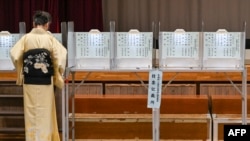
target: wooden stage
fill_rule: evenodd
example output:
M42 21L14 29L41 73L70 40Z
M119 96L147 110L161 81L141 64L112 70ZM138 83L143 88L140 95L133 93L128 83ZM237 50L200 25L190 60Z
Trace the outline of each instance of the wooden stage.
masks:
M108 90L113 89L115 85L140 84L140 80L147 83L148 79L148 73L144 72L92 72L86 80L87 83L100 83L107 90L98 90L99 94L93 93L93 91L78 91L75 96L75 105L76 119L75 134L77 141L82 139L92 141L103 140L140 140L144 141L152 139L152 110L147 108L147 94L144 90L139 94L134 94L139 91L130 94L128 90L126 94L118 93L108 93ZM174 81L174 82L178 82L175 88L180 88L180 85L191 86L191 84L196 84L196 88L190 88L179 93L179 91L169 94L172 91L166 91L162 97L162 102L160 111L161 115L160 134L160 138L165 141L172 140L194 140L207 140L209 136L210 113L227 116L234 114L237 118L241 116L241 96L238 94L231 94L232 92L221 87L218 93L226 91L230 95L218 94L214 91L206 90L202 91L201 88L197 88L197 86L201 86L201 83L225 84L229 84L227 77L238 84L241 84L242 77L240 72L227 72L226 74L223 72L184 72L178 74ZM15 72L0 72L0 81L2 86L10 83L13 86L16 76ZM163 72L163 81L166 83L173 78L176 73L172 72ZM76 82L79 83L87 74L87 72L76 72ZM219 124L219 139L223 139L223 124ZM15 134L17 138L14 141L23 140L23 134ZM8 138L14 134L1 134L0 137ZM208 94L202 94L208 91L210 91L211 99L209 99ZM247 80L250 80L250 72L248 68L248 73ZM127 85L127 89L131 89L131 85ZM69 81L70 83L72 78L70 74ZM0 106L6 107L6 105L0 104ZM3 121L5 120L0 120L0 126ZM20 89L17 85L15 89ZM250 108L248 104L248 114ZM22 101L18 100L18 104ZM200 90L198 94L197 90ZM183 93L189 93L186 95Z

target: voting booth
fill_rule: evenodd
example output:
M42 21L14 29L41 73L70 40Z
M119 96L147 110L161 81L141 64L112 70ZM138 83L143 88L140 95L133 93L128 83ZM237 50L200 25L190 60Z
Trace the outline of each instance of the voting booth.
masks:
M173 32L163 31L159 31L159 69L166 72L184 72L188 71L199 72L224 72L225 76L241 95L242 97L242 116L241 121L243 125L247 125L247 71L245 67L245 29L241 32L230 32L225 29L218 29L217 31L211 32L204 31L200 32L187 32L182 29L177 29ZM240 90L229 77L226 72L237 72L241 73L242 79L242 86ZM214 129L215 135L210 133L210 137L217 141L218 130L216 125ZM175 76L170 80L170 82L174 80ZM212 124L210 128L211 130Z
M15 44L23 35L26 31L26 27L24 22L20 22L19 25L19 33L11 33L7 31L1 31L0 34L0 71L10 71L15 69L10 57L10 50Z
M152 68L153 42L153 32L140 32L136 29L132 29L128 32L115 32L115 27L114 23L110 22L110 32L101 32L97 29L93 29L88 32L74 32L74 27L73 22L69 22L68 25L68 67L80 70L82 69L87 70L134 70L143 70Z
M0 34L0 71L11 71L15 69L10 57L10 50L16 43L26 32L26 26L24 22L20 22L19 25L19 33L11 33L7 31L1 31ZM63 38L61 33L50 33L61 43L63 43ZM65 23L61 23L64 24L65 27Z
M153 49L153 32L142 32L136 29L132 29L127 32L115 32L115 22L110 22L110 32L103 32L96 29L92 29L87 32L74 32L74 22L68 22L68 36L67 40L68 58L68 76L70 72L72 75L72 81L73 87L72 94L69 99L68 89L68 85L66 85L66 105L65 103L66 111L66 123L65 127L66 133L65 138L68 139L69 137L68 130L72 129L72 140L74 140L74 119L75 115L74 110L74 94L77 89L88 77L92 72L101 72L105 71L107 72L111 71L116 72L135 72L142 71L149 72L153 67L152 63ZM81 82L81 83L75 86L75 72L85 72L87 73ZM70 98L72 101L71 103L72 113L69 113L68 108L68 103L67 103ZM72 128L68 126L69 116L72 118L71 123Z
M201 47L202 40L201 35L203 35L199 32L186 32L185 30L181 29L177 29L173 32L169 32L161 31L159 33L159 69L164 70L201 70L202 64L201 65L202 49L202 45Z
M68 67L74 68L77 69L96 69L107 70L111 69L111 33L109 32L101 32L97 29L90 30L89 32L74 32L74 27L73 22L68 22Z
M224 29L219 29L214 32L186 32L182 29L177 29L173 32L167 32L159 31L159 68L163 70L171 70L175 69L180 70L222 70L226 71L231 70L244 70L245 50L245 32L229 32Z
M136 29L132 29L128 32L116 32L115 35L115 58L114 56L115 62L114 69L117 70L122 70L126 69L131 70L148 70L152 69L153 44L153 32L141 32Z
M242 104L242 117L237 122L241 121L242 125L245 125L248 123L247 120L247 70L245 67L245 30L242 32L230 32L225 29L218 29L217 31L211 32L203 32L203 41L202 48L203 46L202 71L222 71L230 82L236 89L241 95L242 99L241 98ZM213 140L218 140L218 122L225 123L230 123L235 125L236 121L229 118L220 118L216 116L214 118L213 132L214 132L212 136ZM242 80L242 86L240 90L233 82L226 74L226 72L240 72Z
M220 29L215 32L204 32L203 35L203 69L206 70L218 69L229 70L242 70L244 69L245 51L245 32L228 32L228 31L224 29Z

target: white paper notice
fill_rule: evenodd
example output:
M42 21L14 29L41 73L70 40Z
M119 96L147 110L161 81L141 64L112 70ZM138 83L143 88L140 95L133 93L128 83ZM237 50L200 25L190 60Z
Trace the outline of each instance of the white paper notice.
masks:
M207 32L205 32L204 35L204 58L233 58L238 59L242 56L240 56L241 44L241 33L239 32L229 33L231 32L225 33Z
M150 70L149 77L149 81L148 94L148 98L147 107L150 108L160 108L161 101L162 85L162 71L156 70L152 70L151 72Z
M169 57L173 58L191 58L198 59L199 55L199 32L186 32L182 33L168 32L163 32L161 33L162 39L162 43L161 41L162 47L162 57L165 58Z
M6 60L10 59L10 50L18 40L19 38L19 34L13 34L5 36L0 36L0 60L3 60L1 59L5 60L8 59Z
M86 33L76 32L76 58L109 58L110 54L109 49L109 44L110 34L108 33Z
M151 32L145 33L132 33L121 32L117 33L117 39L116 43L117 49L117 58L139 58L143 59L148 58L152 58L152 51L153 39L153 35Z

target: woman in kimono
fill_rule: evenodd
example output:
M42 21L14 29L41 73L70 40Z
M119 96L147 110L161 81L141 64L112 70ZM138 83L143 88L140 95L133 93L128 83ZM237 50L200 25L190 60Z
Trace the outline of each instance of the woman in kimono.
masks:
M42 11L36 11L33 17L33 29L28 33L23 36L14 46L10 51L11 58L17 72L17 85L23 85L24 105L25 129L25 133L26 141L58 141L60 140L59 136L56 113L54 90L54 86L59 88L63 88L64 82L62 75L64 73L66 62L67 51L61 43L56 40L48 31L51 20L51 17L49 13Z

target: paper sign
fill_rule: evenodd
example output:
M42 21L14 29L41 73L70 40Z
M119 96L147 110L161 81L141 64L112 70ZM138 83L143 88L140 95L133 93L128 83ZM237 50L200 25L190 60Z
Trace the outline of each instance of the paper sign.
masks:
M152 70L151 72L150 70L149 77L149 81L148 94L148 98L147 107L150 108L160 108L161 101L162 85L162 71L156 70Z

